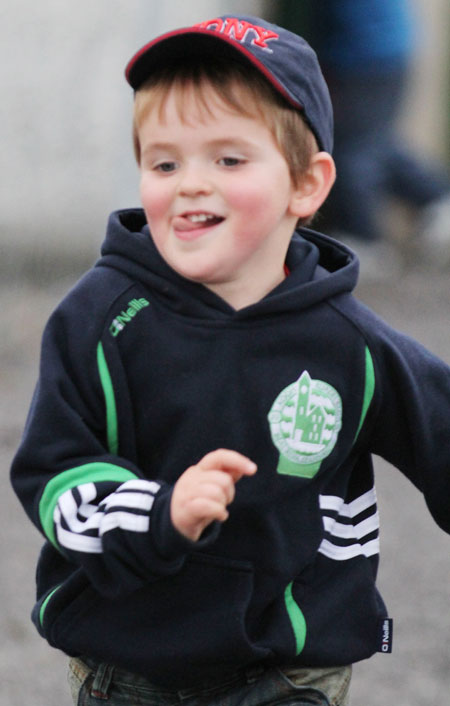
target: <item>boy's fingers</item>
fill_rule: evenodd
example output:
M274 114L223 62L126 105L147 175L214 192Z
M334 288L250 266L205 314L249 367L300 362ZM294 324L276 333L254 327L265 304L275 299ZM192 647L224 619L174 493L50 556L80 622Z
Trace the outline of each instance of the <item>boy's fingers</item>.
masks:
M235 483L244 475L250 476L256 472L257 468L256 464L246 457L239 453L228 449L219 449L205 455L198 463L190 467L183 473L175 484L171 502L171 518L174 525L179 532L193 541L197 541L205 527L215 520L222 522L226 521L229 517L227 506L233 502L235 494Z
M190 502L192 516L199 521L204 519L204 526L215 520L223 522L228 518L229 513L222 503L206 498L196 498Z
M230 504L233 500L235 495L235 485L230 475L221 471L211 471L205 474L205 480L201 482L200 488L202 496L220 500L226 504Z
M227 449L217 449L203 457L197 466L205 470L219 470L230 474L235 483L244 475L251 475L255 473L257 469L256 464L247 457L235 451Z

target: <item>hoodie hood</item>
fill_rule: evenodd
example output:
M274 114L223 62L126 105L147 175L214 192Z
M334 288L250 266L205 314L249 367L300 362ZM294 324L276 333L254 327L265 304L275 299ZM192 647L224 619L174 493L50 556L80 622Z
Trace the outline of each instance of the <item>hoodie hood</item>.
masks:
M286 264L289 274L284 281L258 302L237 311L221 298L203 285L186 279L174 271L161 257L153 241L142 209L130 209L113 212L109 218L106 236L97 266L116 269L148 286L173 309L179 313L197 318L227 318L246 319L303 309L340 294L351 292L356 287L359 266L355 254L345 246L324 235L306 228L299 228L294 233L287 253Z

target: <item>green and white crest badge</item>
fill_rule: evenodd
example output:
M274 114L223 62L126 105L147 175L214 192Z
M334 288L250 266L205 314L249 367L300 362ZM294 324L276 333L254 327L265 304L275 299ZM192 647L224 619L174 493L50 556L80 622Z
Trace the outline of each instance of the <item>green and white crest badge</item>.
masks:
M320 380L313 380L305 370L296 382L291 384L282 391L275 400L268 415L272 439L280 454L277 470L279 473L306 478L313 478L319 470L321 463L333 450L342 424L342 403L340 395L331 385Z

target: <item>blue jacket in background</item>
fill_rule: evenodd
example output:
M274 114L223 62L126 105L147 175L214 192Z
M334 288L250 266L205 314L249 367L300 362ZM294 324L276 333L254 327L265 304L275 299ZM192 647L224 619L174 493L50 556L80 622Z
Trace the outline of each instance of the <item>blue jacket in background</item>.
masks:
M312 13L311 21L313 35L311 39L322 63L341 71L357 72L378 66L380 62L386 62L393 66L406 62L413 50L415 32L412 13L410 9L408 0L316 0L311 9Z

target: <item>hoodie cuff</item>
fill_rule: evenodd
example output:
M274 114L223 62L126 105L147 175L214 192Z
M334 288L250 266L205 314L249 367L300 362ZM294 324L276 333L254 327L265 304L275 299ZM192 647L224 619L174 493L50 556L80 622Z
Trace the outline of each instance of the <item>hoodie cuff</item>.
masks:
M193 551L197 551L212 544L217 538L220 532L221 524L218 522L211 523L203 532L199 540L193 541L187 538L176 529L171 521L170 510L173 488L165 490L161 490L155 499L151 515L151 533L156 550L160 556L169 561L180 559L185 555Z

